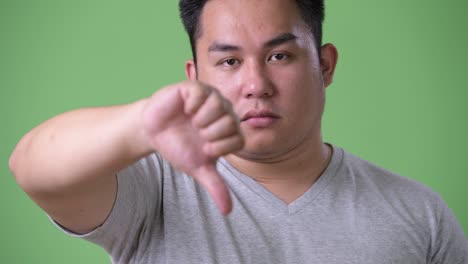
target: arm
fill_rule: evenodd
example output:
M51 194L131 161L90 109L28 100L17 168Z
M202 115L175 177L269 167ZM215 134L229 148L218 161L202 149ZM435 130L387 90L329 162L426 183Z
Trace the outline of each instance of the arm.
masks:
M432 233L431 254L431 260L427 263L436 264L468 264L468 241L465 236L462 228L453 213L444 201L438 196L438 206L437 225Z
M150 98L126 105L111 107L76 110L52 118L31 131L21 139L10 159L10 167L18 183L31 198L56 221L67 228L78 233L85 233L102 224L110 213L116 194L116 173L140 158L154 151L158 151L172 164L191 175L208 190L224 213L230 212L230 199L227 189L215 169L214 163L219 156L241 149L243 143L235 117L226 100L214 89L198 83L186 82L164 88Z
M137 116L145 104L145 100L121 106L87 109L82 109L62 114L47 121L26 134L16 147L10 159L10 167L20 187L44 210L59 223L78 233L86 233L104 222L112 207L116 192L116 179L114 175L120 170L151 151L149 147L138 134L143 134L137 123Z

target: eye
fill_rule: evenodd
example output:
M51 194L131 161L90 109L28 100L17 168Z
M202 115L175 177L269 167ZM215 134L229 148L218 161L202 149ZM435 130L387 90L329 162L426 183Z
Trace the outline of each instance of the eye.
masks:
M238 63L239 65L239 60L231 58L229 59L227 59L221 62L222 65L228 67L232 67L237 65Z
M271 55L269 59L269 61L282 61L287 59L290 57L286 54L282 53L276 53L272 55Z

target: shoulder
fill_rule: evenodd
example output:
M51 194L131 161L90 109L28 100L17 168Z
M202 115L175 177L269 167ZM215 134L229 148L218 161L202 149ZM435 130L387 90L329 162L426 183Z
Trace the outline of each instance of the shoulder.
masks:
M416 200L432 201L433 202L438 203L440 198L438 194L425 185L417 181L388 170L361 158L342 149L343 153L342 170L347 177L351 177L364 187L392 197L397 198Z
M335 149L342 152L341 164L335 178L334 184L341 193L346 193L346 198L359 213L362 222L379 237L385 237L387 242L391 238L399 244L404 244L418 252L425 252L436 263L461 263L464 258L468 257L468 245L462 229L451 210L439 195L424 184L390 171L356 156L339 148Z
M374 209L392 218L397 215L415 224L419 224L429 226L435 228L446 206L440 195L435 192L427 186L421 183L383 168L370 162L360 158L346 151L340 150L343 152L341 165L337 175L340 183L353 186L355 198L358 203ZM343 186L343 188L349 190L349 186Z

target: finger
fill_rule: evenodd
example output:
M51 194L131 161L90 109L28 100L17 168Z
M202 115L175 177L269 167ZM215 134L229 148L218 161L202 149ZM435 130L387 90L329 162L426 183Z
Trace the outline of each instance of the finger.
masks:
M236 118L230 114L225 114L217 120L201 130L199 135L204 139L208 141L213 141L228 137L240 132L240 129L238 124Z
M223 215L225 216L231 212L232 208L232 202L230 194L228 189L224 181L215 169L214 165L209 165L211 166L203 167L194 172L193 176L198 183L203 186L210 196L212 198Z
M237 133L227 138L224 138L221 140L216 141L212 142L208 142L204 144L203 149L206 155L215 158L235 152L242 149L244 145L244 139L241 133Z
M190 115L196 113L200 107L206 100L209 95L210 95L211 91L210 89L198 83L185 83L181 88L181 93L184 100L184 113Z
M206 100L204 104L199 108L197 112L194 116L192 120L193 123L196 127L203 128L207 126L219 118L227 112L226 106L225 105L229 104L226 99L225 99L216 91L212 91L208 98Z

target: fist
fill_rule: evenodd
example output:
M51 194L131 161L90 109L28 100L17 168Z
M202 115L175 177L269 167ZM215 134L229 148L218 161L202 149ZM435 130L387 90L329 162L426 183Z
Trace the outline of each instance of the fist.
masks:
M221 156L241 150L245 142L240 130L239 120L233 110L230 102L226 99L214 88L198 82L183 82L162 89L154 94L147 102L142 115L144 133L151 147L161 155L176 168L191 176L206 189L224 215L228 214L233 207L227 187L215 168L216 160Z

